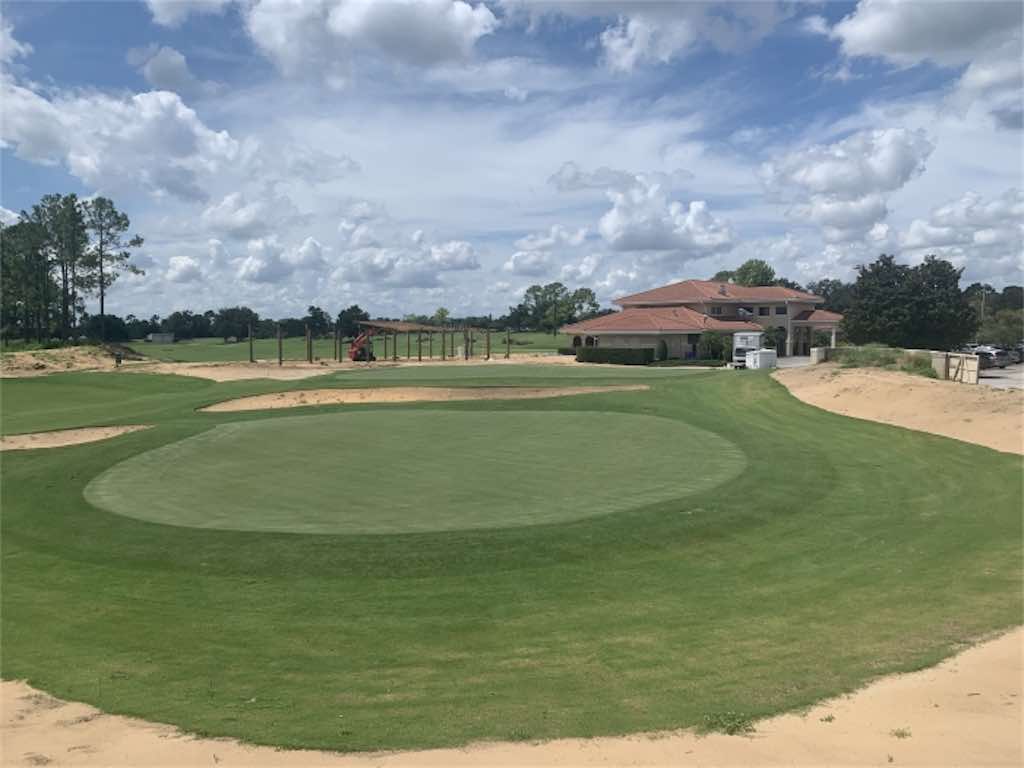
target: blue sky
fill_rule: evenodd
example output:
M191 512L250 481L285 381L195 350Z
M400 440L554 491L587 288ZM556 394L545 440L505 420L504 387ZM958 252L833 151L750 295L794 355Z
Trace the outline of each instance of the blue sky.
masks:
M3 3L0 203L6 220L52 190L112 196L147 242L135 257L147 275L121 279L109 298L116 312L137 314L244 303L271 315L298 314L311 302L334 310L355 301L380 315L427 312L443 304L457 313L502 312L529 284L555 280L594 287L603 300L686 277L703 278L752 257L764 258L790 279L852 278L854 267L888 251L911 263L935 252L964 267L966 281L1022 283L1021 5L1013 2L732 3L409 0L149 0L145 2Z

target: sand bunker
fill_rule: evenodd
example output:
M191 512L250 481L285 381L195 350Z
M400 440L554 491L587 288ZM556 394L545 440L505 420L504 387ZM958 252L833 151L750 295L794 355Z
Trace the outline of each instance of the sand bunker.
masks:
M536 399L607 392L639 391L649 389L648 385L612 385L546 388L530 387L447 388L443 387L398 387L351 389L318 389L277 393L240 398L219 403L200 409L209 412L226 412L290 408L306 406L349 404L429 402L439 402L473 400L503 400Z
M259 379L282 380L286 381L303 379L327 374L336 370L338 364L290 362L283 366L267 362L248 363L152 363L125 368L131 372L179 375L201 378L219 382Z
M0 437L0 450L6 451L13 450L27 450L68 446L98 441L149 428L149 425L130 425L126 426L94 427L12 435Z
M806 367L777 370L773 376L802 401L833 412L944 436L989 447L1003 452L1024 453L1024 390L999 390L977 385L966 385L897 372L868 368L841 368L831 363Z
M534 744L516 743L481 744L464 748L413 752L345 755L313 751L284 751L263 747L251 747L229 739L194 738L172 727L119 716L107 715L88 705L60 701L19 682L0 682L0 741L4 766L131 766L140 768L193 765L370 768L541 766L794 766L855 765L860 766L1021 765L1024 760L1020 730L1024 631L1018 629L924 671L884 678L852 695L824 702L801 714L785 715L758 722L753 736L695 735L688 731L593 739L567 739Z
M368 364L361 362L320 360L309 363L301 361L286 361L280 366L273 360L259 360L255 363L239 362L212 363L150 362L137 365L125 366L124 370L133 372L166 374L188 376L208 379L220 382L257 379L286 380L299 380L338 371L370 371L382 368L430 366L495 365L577 365L575 358L570 356L529 354L520 353L507 360L501 357L485 360L481 358L447 360L443 362L439 359L409 360L381 360Z
M0 356L0 378L17 378L39 376L62 372L93 370L113 370L116 366L115 359L110 352L100 347L90 346L82 346L30 351L6 353Z

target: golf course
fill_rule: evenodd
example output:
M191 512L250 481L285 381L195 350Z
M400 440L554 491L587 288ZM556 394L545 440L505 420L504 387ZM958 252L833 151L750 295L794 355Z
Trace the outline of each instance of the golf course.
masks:
M1021 621L1022 457L934 435L848 418L803 404L766 373L591 365L440 365L334 370L299 381L217 381L140 371L78 372L3 381L2 422L4 435L97 426L146 425L147 429L82 445L2 453L2 676L101 710L175 725L189 732L275 746L357 751L455 746L483 740L545 740L689 728L727 730L858 688L888 673L921 669ZM480 390L478 399L306 406L273 410L201 410L234 399L282 392L389 387L454 387ZM495 388L594 388L581 395L524 399L486 396Z

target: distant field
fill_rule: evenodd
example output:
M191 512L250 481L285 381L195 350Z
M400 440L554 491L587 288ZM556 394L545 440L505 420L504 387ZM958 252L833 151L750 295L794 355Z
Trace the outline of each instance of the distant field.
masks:
M167 344L157 344L138 341L129 343L139 353L154 359L170 362L232 362L249 360L248 342L226 343L220 338L204 338ZM571 340L565 336L534 332L512 333L512 353L535 353L554 352L557 348L571 345ZM283 341L283 352L285 359L300 360L305 358L305 340L301 337L289 337ZM257 359L276 359L278 352L276 338L254 340L254 352ZM417 335L398 334L398 356L403 359L410 351L413 358L417 356ZM331 359L334 353L333 338L314 339L314 358ZM505 335L498 331L491 333L492 356L505 355ZM474 357L484 356L485 342L483 336L478 336L474 348ZM441 357L441 335L435 334L433 341L433 357ZM422 338L422 357L429 357L431 351L428 337L425 333ZM375 354L380 358L384 353L383 339L376 339L374 345ZM460 350L463 337L456 335L456 345ZM393 353L392 340L388 339L388 355ZM343 346L343 356L347 357L348 343L347 339ZM449 354L450 335L446 344L446 350Z

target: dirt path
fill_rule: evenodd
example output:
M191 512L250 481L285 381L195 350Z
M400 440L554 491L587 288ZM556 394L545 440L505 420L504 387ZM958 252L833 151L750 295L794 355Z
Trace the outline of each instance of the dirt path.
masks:
M129 425L127 426L93 427L20 434L0 437L0 451L19 450L26 450L61 447L93 442L148 428L148 425Z
M323 405L382 403L441 402L469 400L506 400L537 399L607 392L639 391L649 389L649 385L611 385L604 386L553 387L549 388L527 387L491 387L469 388L429 387L393 387L350 389L318 389L277 393L239 398L214 404L200 410L208 412L226 412L277 409Z
M59 701L20 682L5 681L0 686L3 715L0 736L4 766L132 766L136 768L163 766L256 766L356 768L405 768L475 766L775 766L896 766L983 765L1018 766L1024 763L1021 734L1024 630L1019 629L966 651L932 669L883 679L854 694L819 704L805 714L780 716L759 723L753 736L697 735L680 732L585 740L570 739L534 744L512 743L480 744L461 749L355 755L250 747L228 739L193 738L167 726L102 713L90 706Z
M1024 453L1024 390L998 390L988 387L936 380L914 375L869 368L841 368L831 363L813 366L778 370L772 375L802 401L833 412L945 436L1012 453Z

